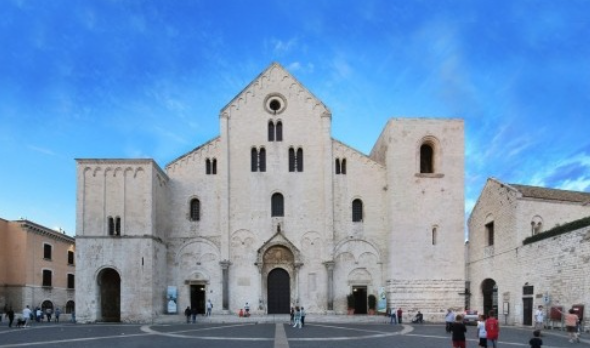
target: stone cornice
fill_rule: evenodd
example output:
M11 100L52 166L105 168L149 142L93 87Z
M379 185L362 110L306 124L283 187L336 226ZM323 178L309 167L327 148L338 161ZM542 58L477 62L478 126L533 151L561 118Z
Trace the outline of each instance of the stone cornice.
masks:
M131 235L113 236L100 236L90 235L88 236L76 236L77 239L150 239L162 244L167 244L159 237L149 235L135 236Z
M21 227L24 231L33 233L51 238L57 240L67 243L75 244L75 238L67 235L61 232L56 231L35 223L28 220L17 220Z

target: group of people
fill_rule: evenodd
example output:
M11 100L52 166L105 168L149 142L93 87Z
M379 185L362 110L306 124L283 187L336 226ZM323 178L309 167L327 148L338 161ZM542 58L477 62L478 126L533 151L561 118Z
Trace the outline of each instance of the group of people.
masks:
M479 340L478 346L487 348L490 343L492 348L496 348L500 329L498 321L493 310L489 314L487 318L482 314L478 317L476 333ZM450 308L445 316L446 326L446 332L452 334L452 344L453 348L465 348L465 336L467 329L464 322L464 318L462 314L456 315ZM572 307L567 313L563 313L558 308L557 310L564 315L564 320L569 337L569 343L579 342L579 319ZM535 329L533 332L533 336L529 341L530 348L541 348L543 344L542 335L542 331L544 327L544 317L543 306L539 306L535 314Z
M477 330L476 334L479 339L478 347L488 347L489 342L493 348L497 348L497 342L500 330L498 321L494 311L490 311L487 319L482 313L479 317L477 323ZM452 310L449 309L445 317L447 333L451 333L452 337L452 344L453 348L466 348L466 336L467 329L464 322L464 318L462 314L455 315ZM453 318L454 316L454 320L450 320Z
M575 312L574 308L569 309L567 313L562 312L558 307L554 307L555 310L564 316L564 321L569 337L569 342L572 343L576 342L580 342L579 337L579 331L580 319ZM542 304L541 306L540 304L535 312L535 332L538 332L538 337L542 336L541 332L544 328L545 314ZM533 347L536 348L537 346Z
M396 309L395 307L391 307L389 311L390 323L391 324L402 324L402 320L403 312L402 308L400 307Z
M39 306L35 310L31 310L27 304L22 313L22 318L18 318L15 327L28 327L31 320L35 320L36 322L40 322L44 321L45 316L47 322L51 322L53 314L55 314L54 318L55 323L60 321L61 312L60 308L56 308L55 313L53 311L51 308L47 308L44 313ZM12 308L9 308L5 310L6 312L6 316L8 320L8 328L13 326L16 315Z
M291 317L290 323L294 328L297 327L301 328L304 327L305 323L305 319L306 313L303 306L301 307L298 306L294 307L292 306L290 310L290 319Z
M198 314L198 310L196 306L190 307L188 305L184 312L184 314L186 318L186 323L190 323L192 321L193 324L196 323L196 319ZM208 300L206 304L206 310L205 314L202 315L211 316L213 305L211 301L212 300Z

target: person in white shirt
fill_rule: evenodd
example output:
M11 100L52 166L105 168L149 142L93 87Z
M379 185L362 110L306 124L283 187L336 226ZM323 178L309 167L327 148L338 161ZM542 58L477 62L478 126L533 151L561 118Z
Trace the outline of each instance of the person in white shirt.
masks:
M479 319L477 323L477 332L479 340L479 347L483 347L487 348L487 332L485 326L485 319L484 315L479 315Z
M28 304L25 309L23 311L23 318L25 322L24 325L24 327L27 327L31 316L31 309L30 311Z
M544 315L543 306L541 305L539 305L537 310L535 312L535 329L540 331L541 332L544 327Z

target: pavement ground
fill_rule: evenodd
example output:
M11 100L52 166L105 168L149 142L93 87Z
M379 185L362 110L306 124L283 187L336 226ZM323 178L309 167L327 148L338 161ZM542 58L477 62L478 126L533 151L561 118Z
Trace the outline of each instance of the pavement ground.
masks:
M238 320L208 319L201 318L194 324L188 324L184 321L172 320L150 324L103 323L86 324L64 323L35 323L29 328L8 328L5 321L0 329L0 348L15 347L86 347L93 348L194 346L248 348L252 347L273 348L301 348L306 347L339 348L359 347L374 348L403 348L407 347L428 348L451 347L450 335L445 332L444 324L415 324L389 325L386 320L367 321L362 318L353 319L340 317L330 318L322 317L322 321L306 320L306 326L301 329L291 327L287 317L284 321L262 316L258 318L242 318ZM532 336L532 328L512 327L501 327L498 347L529 347L528 341ZM590 346L590 334L583 334L580 343L569 343L566 331L546 330L543 336L544 348L579 347ZM467 335L468 339L467 348L477 348L476 328L469 326Z

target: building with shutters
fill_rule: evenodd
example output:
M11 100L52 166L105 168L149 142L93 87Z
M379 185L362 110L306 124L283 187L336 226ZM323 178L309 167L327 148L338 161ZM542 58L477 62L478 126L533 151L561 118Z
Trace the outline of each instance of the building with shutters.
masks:
M19 314L27 306L34 308L50 309L54 312L58 307L65 317L75 309L75 239L62 232L54 230L25 219L11 221L0 219L0 312L4 312L10 308Z

